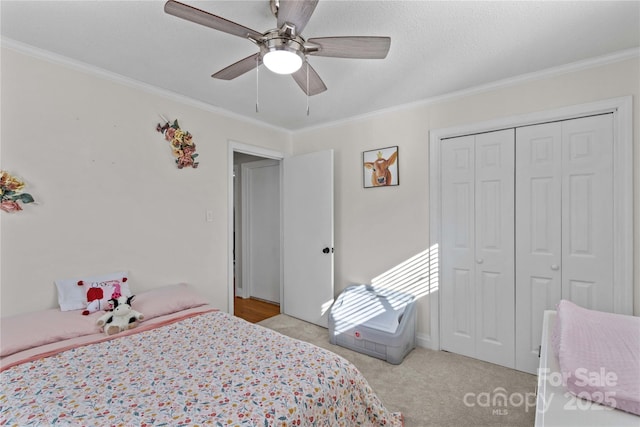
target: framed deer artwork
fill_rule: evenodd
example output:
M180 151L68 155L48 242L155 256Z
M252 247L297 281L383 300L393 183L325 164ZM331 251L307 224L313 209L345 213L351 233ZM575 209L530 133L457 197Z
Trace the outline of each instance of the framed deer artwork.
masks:
M363 152L363 180L364 188L371 188L389 186L395 186L399 185L399 169L398 146L383 148Z

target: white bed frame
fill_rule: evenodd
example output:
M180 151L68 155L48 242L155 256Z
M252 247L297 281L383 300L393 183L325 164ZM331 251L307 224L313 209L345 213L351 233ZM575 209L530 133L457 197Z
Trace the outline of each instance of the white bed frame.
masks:
M640 416L618 410L583 399L577 397L569 393L562 385L560 370L558 360L554 353L551 343L551 337L556 318L556 311L547 310L544 314L541 348L536 407L535 427L572 426L579 426L583 427L592 426L612 426L621 427L632 426L636 427L640 426Z

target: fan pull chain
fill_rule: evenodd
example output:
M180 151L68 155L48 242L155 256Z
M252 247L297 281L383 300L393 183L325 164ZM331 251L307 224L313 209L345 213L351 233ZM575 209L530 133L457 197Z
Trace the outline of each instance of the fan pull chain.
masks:
M256 108L256 113L259 113L259 60L259 56L256 56Z
M307 60L305 60L306 66L306 105L306 111L308 117L310 112L309 103L309 64Z

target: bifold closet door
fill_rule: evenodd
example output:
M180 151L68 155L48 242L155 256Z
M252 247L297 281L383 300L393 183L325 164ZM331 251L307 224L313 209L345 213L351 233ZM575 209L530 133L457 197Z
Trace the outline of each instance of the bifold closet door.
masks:
M535 373L538 366L538 350L540 343L543 311L555 308L560 299L570 300L583 307L608 312L613 312L613 179L613 114L602 115L518 128L516 136L516 369Z
M535 373L539 364L538 354L542 332L543 314L545 310L553 310L560 300L562 287L561 272L562 249L561 243L562 133L562 122L556 122L524 127L516 129L516 322L516 368L531 373Z
M613 185L613 114L603 115L563 121L563 157L562 208L563 212L562 237L562 298L570 300L583 307L608 312L614 312L613 269L613 196L615 189Z
M446 350L506 366L513 367L515 362L514 347L515 326L514 297L514 129L449 139L443 142L441 150L442 172L442 230L441 265L442 279L441 298L441 348Z
M466 136L443 141L441 146L442 212L442 238L440 251L441 297L440 319L441 349L475 358L475 296L476 292L475 279L475 136Z

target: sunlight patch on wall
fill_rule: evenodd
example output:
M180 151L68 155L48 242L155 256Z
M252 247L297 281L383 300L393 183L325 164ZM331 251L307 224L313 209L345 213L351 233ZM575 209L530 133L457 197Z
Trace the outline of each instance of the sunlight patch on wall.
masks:
M424 251L419 253L376 277L372 279L372 285L376 288L380 288L397 291L413 295L417 299L436 291L438 286L437 278L438 276L438 245L436 244Z
M322 304L321 308L321 312L320 315L323 316L324 316L334 303L334 299L332 299Z

